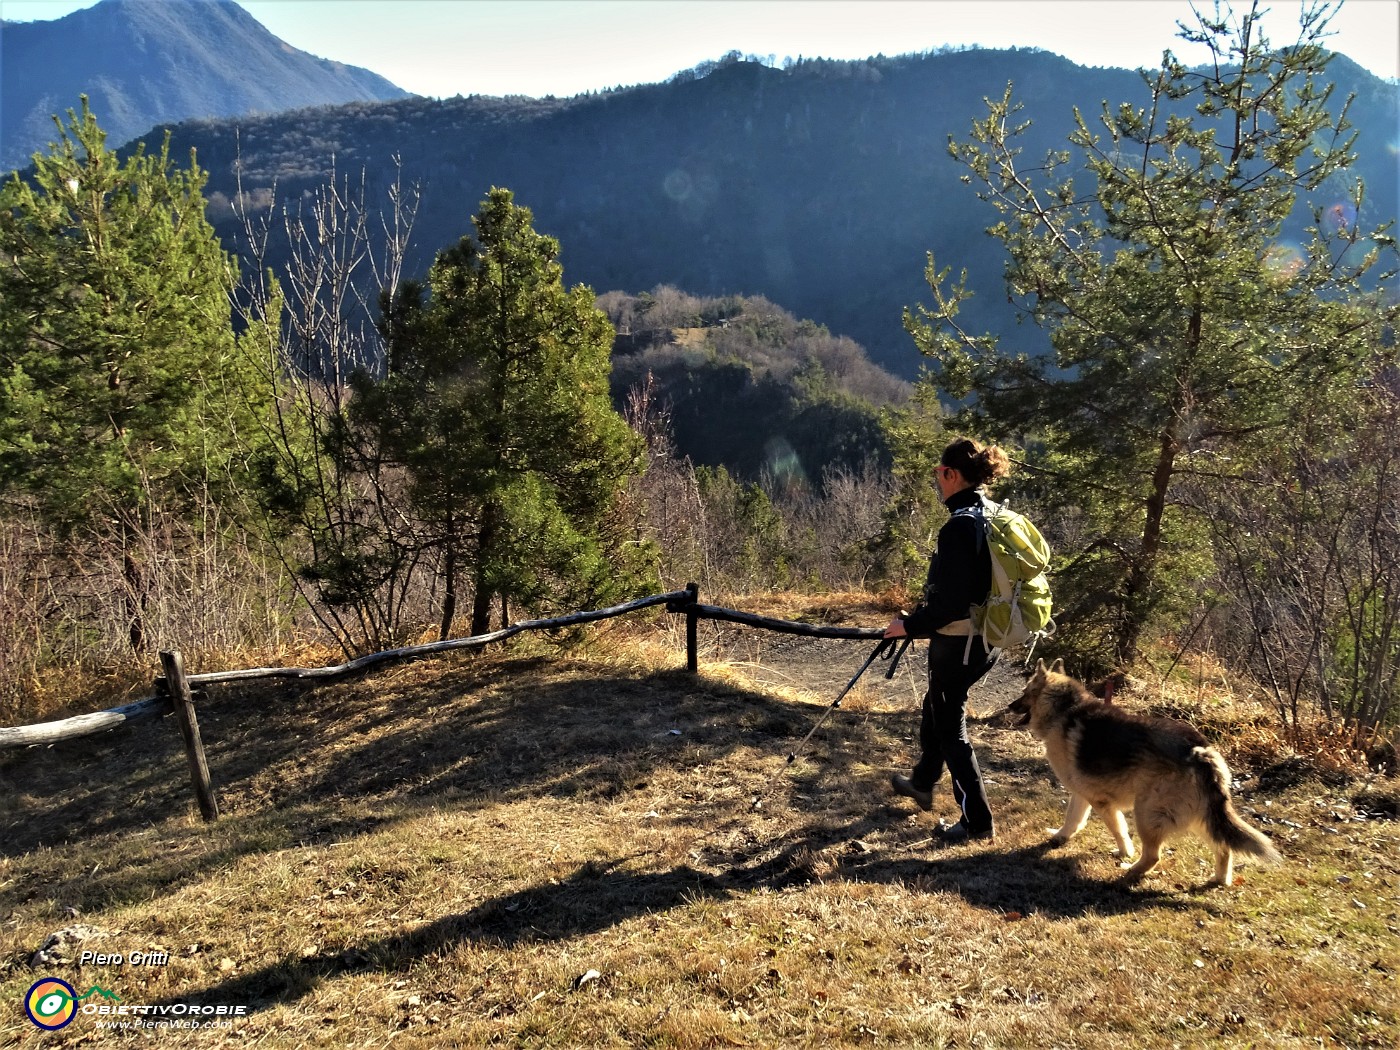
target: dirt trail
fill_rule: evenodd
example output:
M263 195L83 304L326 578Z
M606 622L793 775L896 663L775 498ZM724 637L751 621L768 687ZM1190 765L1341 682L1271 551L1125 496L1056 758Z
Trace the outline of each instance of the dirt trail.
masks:
M867 658L876 643L866 640L827 639L775 634L771 632L714 623L702 625L700 639L702 664L707 659L738 665L756 684L801 689L828 703L836 697ZM916 641L905 653L892 680L885 677L890 664L879 659L866 670L857 688L870 695L917 712L926 686L927 641ZM1004 655L972 691L970 709L983 719L996 714L1021 692L1025 681L1022 651Z

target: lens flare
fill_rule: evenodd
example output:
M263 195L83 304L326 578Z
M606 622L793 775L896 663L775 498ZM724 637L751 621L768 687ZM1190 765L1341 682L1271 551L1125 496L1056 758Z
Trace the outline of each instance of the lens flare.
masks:
M663 181L663 187L665 194L674 201L680 202L690 197L693 191L693 182L688 172L682 169L675 169L668 173Z
M1303 269L1305 262L1303 254L1296 246L1288 244L1274 245L1265 254L1263 264L1276 280L1288 280L1294 277Z
M682 216L692 221L698 221L704 218L708 210L715 202L719 194L719 182L713 175L703 171L694 173L683 168L675 168L662 179L662 190L669 199L674 202Z
M1349 202L1340 201L1332 204L1324 210L1322 217L1324 229L1330 233L1346 232L1354 226L1356 221L1356 210L1354 205Z
M767 469L774 479L785 485L805 485L808 480L799 455L788 440L781 436L769 440L765 447Z

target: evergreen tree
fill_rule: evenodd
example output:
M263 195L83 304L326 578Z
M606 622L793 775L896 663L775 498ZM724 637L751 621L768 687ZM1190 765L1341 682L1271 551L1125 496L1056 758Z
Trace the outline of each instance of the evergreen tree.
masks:
M890 496L881 510L881 528L869 544L877 581L907 586L923 582L919 574L934 551L937 532L947 517L934 479L943 451L951 438L945 431L935 391L926 383L915 390L907 405L882 409L880 420L885 442L893 453Z
M1375 279L1379 257L1395 248L1386 226L1366 229L1371 209L1360 184L1346 178L1354 157L1346 110L1324 81L1327 5L1315 4L1303 12L1297 44L1275 50L1262 33L1257 4L1240 15L1226 8L1181 29L1185 40L1210 46L1214 64L1190 70L1167 51L1157 71L1143 70L1148 105L1105 106L1093 123L1077 112L1071 147L1034 166L1021 155L1017 139L1026 129L1009 89L973 127L971 141L949 144L1002 219L988 231L1007 248L1006 290L1021 312L1050 333L1053 357L1019 355L960 328L956 316L966 288L929 260L927 273L935 303L905 316L918 347L936 360L935 380L944 394L964 404L958 421L970 431L1032 442L1047 504L1058 507L1064 528L1078 533L1078 552L1059 572L1057 594L1078 602L1062 622L1111 662L1130 662L1151 619L1194 592L1204 564L1202 534L1174 497L1179 482L1192 477L1229 485L1241 475L1240 460L1288 427L1298 406L1358 383L1372 365L1379 329L1396 312L1364 294L1363 278ZM1290 242L1295 204L1307 204L1313 217L1297 244ZM1073 155L1083 159L1088 189L1062 174Z
M468 576L473 592L470 633L488 631L493 600L500 599L504 621L510 605L578 607L613 599L637 584L638 551L625 545L622 525L609 519L626 479L641 470L641 441L611 407L607 383L613 329L587 287L564 288L557 240L534 231L530 210L516 205L509 190L494 188L473 220L477 233L438 255L426 287L406 283L385 306L383 328L388 355L386 375L357 374L351 413L355 425L374 434L381 456L405 469L413 508L425 531L417 542L439 553L443 594L440 630L445 638L456 613L460 583Z
M15 173L0 189L0 487L24 494L47 523L67 536L83 525L115 539L124 555L133 649L146 643L141 609L147 587L132 539L151 509L180 510L197 492L218 496L244 483L239 457L261 432L257 420L259 371L240 357L231 323L230 291L235 272L204 216L203 175L192 158L188 170L173 166L166 143L154 157L139 149L123 163L105 147L105 136L83 97L81 112L58 124L59 140L48 153L35 155L32 180Z

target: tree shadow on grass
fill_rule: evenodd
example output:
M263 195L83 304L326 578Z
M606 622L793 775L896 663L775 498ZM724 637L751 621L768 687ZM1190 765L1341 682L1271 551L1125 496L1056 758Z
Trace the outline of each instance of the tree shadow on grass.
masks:
M79 843L103 861L95 871L35 872L0 892L0 908L42 895L83 908L147 898L255 853L353 838L430 808L469 810L543 797L600 801L643 792L655 776L680 785L672 812L679 833L698 828L695 878L742 886L789 886L830 871L844 878L955 889L979 907L1066 916L1103 909L1104 884L1080 878L1072 860L1028 850L909 858L908 810L871 799L870 755L885 755L912 731L911 712L842 711L825 722L799 765L781 778L763 772L793 748L823 710L704 675L619 670L602 678L593 666L560 657L462 661L330 686L226 689L201 700L199 716L224 817L214 826L194 825L184 754L172 726L136 727L104 739L102 755L73 741L27 762L7 762L0 774L24 784L32 820L11 822L12 833L0 837L0 855L17 856L45 844ZM748 821L745 774L761 790L786 792L783 829L774 842L757 842ZM1043 762L1003 757L992 745L985 768L1000 778L1045 777ZM703 783L711 768L736 752L745 756L726 792ZM694 881L671 874L650 876L662 890ZM601 912L624 918L634 905L621 902ZM1135 893L1119 900L1125 909L1143 898ZM873 851L855 844L876 839Z
M242 1004L256 1011L296 1001L316 990L324 982L352 974L408 972L422 961L464 943L507 949L529 943L566 941L599 933L640 916L656 914L706 899L723 901L760 887L783 888L813 880L793 858L809 851L816 841L804 833L786 843L779 857L716 875L687 865L661 872L626 871L626 858L583 864L567 878L550 880L484 902L464 913L449 915L405 931L307 955L293 953L257 970L237 975L169 1002ZM1130 891L1082 877L1070 857L1047 857L1041 847L999 851L963 852L930 860L870 858L843 865L842 879L894 883L958 893L971 905L1004 913L1040 914L1060 919L1128 912L1149 906L1198 911L1201 903L1142 889ZM848 836L871 830L882 818L873 816L870 828L846 827Z
M464 943L508 948L527 943L565 941L603 931L638 916L658 913L702 899L723 899L733 892L724 880L686 866L663 872L631 872L620 870L623 860L584 863L569 878L552 880L483 903L465 913L449 915L402 932L360 941L337 950L324 950L309 956L294 953L256 970L228 978L195 993L182 993L174 1002L246 1005L254 1011L301 999L329 979L366 972L407 972L425 959Z
M475 809L530 798L608 799L636 789L659 772L698 770L756 742L777 752L805 730L810 709L777 696L685 672L619 671L602 678L594 667L564 658L444 661L429 672L388 673L332 686L224 687L199 699L199 718L221 817L212 825L198 823L181 739L169 720L140 723L96 737L13 753L0 760L0 857L19 858L45 848L78 848L102 863L26 873L0 891L0 910L42 895L85 911L116 901L141 900L257 852L346 840L433 807ZM682 799L676 811L695 821L708 821L728 805L727 799Z
M363 934L352 942L306 956L295 952L180 997L181 1002L235 1003L259 1010L301 999L326 981L363 972L408 972L422 960L462 943L505 947L582 938L646 915L765 889L782 890L825 879L902 885L914 891L954 893L976 908L1065 920L1157 906L1199 913L1202 902L1145 888L1129 890L1081 872L1079 854L993 845L941 850L927 845L927 828L912 820L908 806L873 794L868 757L910 733L909 712L845 712L816 735L803 763L768 781L768 792L783 795L778 833L745 841L744 798L693 799L677 805L678 826L697 830L690 863L658 871L634 869L631 857L589 862L563 878L542 878L530 886L395 934ZM711 679L670 672L601 678L585 669L567 680L543 679L533 662L511 662L484 672L464 667L427 683L410 683L373 707L326 691L298 697L298 708L322 716L276 727L301 737L293 747L280 738L222 758L219 770L227 791L258 799L257 786L273 782L281 794L272 809L287 816L305 842L372 830L342 821L312 825L311 814L341 814L331 802L337 797L383 803L400 816L420 805L472 808L532 797L607 798L638 790L652 775L702 770L733 752L751 748L771 766L801 738L821 710ZM1043 762L999 755L993 742L986 767L1000 776L1046 777ZM242 712L248 726L259 724L254 713Z
M597 761L606 749L636 750L648 743L662 760L679 741L640 738L661 723L693 730L689 742L715 736L696 679L670 674L548 681L549 660L537 658L450 664L405 685L391 673L330 685L266 684L217 687L198 699L198 716L215 793L224 816L332 805L345 799L397 802L437 798L447 793L497 799L504 778L519 795L549 789L562 795L598 778ZM195 806L183 744L171 717L127 725L97 736L0 754L0 856L15 857L38 849L142 830L193 814ZM784 703L759 693L720 689L728 712L765 708L769 720L782 720ZM650 706L641 720L628 704L639 696Z

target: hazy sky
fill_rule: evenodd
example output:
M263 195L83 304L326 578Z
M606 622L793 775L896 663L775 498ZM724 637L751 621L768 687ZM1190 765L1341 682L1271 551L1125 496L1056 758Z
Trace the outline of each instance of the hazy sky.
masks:
M237 0L276 36L312 54L368 68L407 90L429 96L480 94L571 95L593 89L664 80L674 73L733 50L761 56L851 58L919 52L944 45L1037 46L1086 65L1155 66L1167 47L1189 62L1200 58L1175 36L1176 22L1192 18L1188 0ZM1400 78L1400 0L1347 0L1333 20L1330 46L1383 77ZM93 4L94 0L0 0L0 16L7 20L52 19ZM1266 0L1265 34L1277 45L1296 39L1298 0Z

